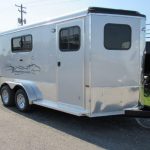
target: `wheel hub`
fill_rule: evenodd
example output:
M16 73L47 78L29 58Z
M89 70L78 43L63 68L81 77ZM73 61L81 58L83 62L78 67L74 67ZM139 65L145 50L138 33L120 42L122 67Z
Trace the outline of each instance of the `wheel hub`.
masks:
M7 104L9 101L9 95L7 90L3 90L2 93L2 98L4 103Z
M21 94L20 93L17 97L17 103L19 107L19 108L24 109L25 105L25 97Z

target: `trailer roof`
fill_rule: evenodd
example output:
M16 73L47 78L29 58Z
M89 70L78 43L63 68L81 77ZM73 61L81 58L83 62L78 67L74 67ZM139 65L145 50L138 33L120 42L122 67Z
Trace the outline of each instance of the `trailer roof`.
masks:
M124 15L129 16L146 17L145 15L138 13L140 12L134 11L125 10L115 9L106 8L94 7L89 7L89 8L85 10L81 10L73 13L67 14L66 15L53 18L49 19L46 21L44 21L36 23L30 25L26 25L22 27L20 27L6 31L0 33L0 35L10 34L11 33L16 32L27 29L43 25L53 23L53 22L55 23L66 20L79 17L87 15L89 13L94 13L109 14Z
M127 10L116 9L104 8L94 7L90 7L88 10L89 13L96 13L109 14L113 14L124 15L133 16L146 17L145 15L138 13L140 12Z

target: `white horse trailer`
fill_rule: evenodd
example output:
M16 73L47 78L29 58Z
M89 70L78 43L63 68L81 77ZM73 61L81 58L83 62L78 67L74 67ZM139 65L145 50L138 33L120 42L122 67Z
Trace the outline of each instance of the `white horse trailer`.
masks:
M30 105L34 104L57 110L79 116L86 116L93 117L124 114L126 109L132 108L138 104L140 92L141 64L141 60L145 45L145 24L146 16L134 11L118 10L92 7L87 10L79 12L47 21L32 25L23 27L9 31L0 34L0 80L2 101L5 106L10 106L15 103L18 109L22 111L26 111Z

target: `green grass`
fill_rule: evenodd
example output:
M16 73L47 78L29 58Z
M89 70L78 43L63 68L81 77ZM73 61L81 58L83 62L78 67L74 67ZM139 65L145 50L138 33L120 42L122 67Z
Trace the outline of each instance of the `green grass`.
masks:
M147 90L142 87L140 91L140 101L142 105L146 106L150 106L150 90Z

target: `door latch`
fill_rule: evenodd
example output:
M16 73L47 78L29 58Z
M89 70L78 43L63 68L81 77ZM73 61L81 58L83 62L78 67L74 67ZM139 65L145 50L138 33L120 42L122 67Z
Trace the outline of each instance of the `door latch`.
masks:
M61 62L59 62L61 61L57 62L58 67L62 66L61 65Z

